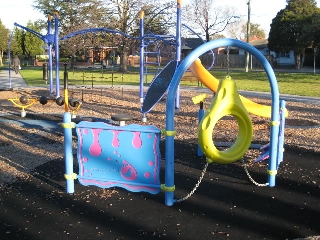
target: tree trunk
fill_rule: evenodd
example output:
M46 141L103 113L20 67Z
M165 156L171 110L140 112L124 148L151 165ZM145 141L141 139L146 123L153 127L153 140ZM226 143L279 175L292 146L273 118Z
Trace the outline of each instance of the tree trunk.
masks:
M127 58L128 54L126 48L123 48L123 49L120 55L120 63L119 70L117 71L122 72L126 72L127 70Z
M0 53L0 66L3 66L3 50L1 50Z
M301 57L301 53L296 53L294 54L295 58L295 69L299 70L301 67L302 63L301 63L302 61Z

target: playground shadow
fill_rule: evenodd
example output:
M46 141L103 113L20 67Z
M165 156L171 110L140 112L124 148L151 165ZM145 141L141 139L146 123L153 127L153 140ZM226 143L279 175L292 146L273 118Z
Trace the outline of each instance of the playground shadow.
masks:
M0 235L1 239L134 239L147 239L160 238L173 240L178 239L290 239L315 235L319 235L320 229L318 222L320 194L318 185L319 179L318 156L302 152L289 150L284 153L286 161L280 166L276 187L272 188L256 186L251 182L240 164L232 164L226 165L210 164L204 178L196 192L186 200L169 207L164 204L164 194L133 193L119 188L106 190L93 187L85 187L76 182L74 195L65 193L64 170L64 160L58 159L48 162L38 167L34 170L31 178L24 181L20 181L1 190L1 198ZM175 177L176 186L175 197L179 199L188 195L198 181L205 163L204 157L196 157L197 145L176 140L175 147L176 152ZM263 164L249 166L248 170L253 178L258 181L267 181L266 169ZM164 180L164 170L162 165L161 179ZM160 144L163 157L164 142ZM75 165L75 173L79 169Z

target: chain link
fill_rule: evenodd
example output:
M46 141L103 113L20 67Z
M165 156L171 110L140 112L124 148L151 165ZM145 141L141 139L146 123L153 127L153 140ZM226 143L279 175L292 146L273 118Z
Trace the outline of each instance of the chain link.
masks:
M207 168L209 164L207 163L206 163L201 173L201 175L197 183L190 193L188 194L184 197L180 199L176 199L173 201L177 202L181 202L188 199L189 198L193 195L199 186L202 181L207 170ZM247 175L251 182L257 186L262 187L268 186L268 184L267 183L263 184L256 182L252 177L249 172L247 168L247 166L244 161L244 158L242 158L242 163L245 171Z
M243 165L245 171L247 175L251 182L257 186L262 187L268 186L268 185L267 183L263 184L256 182L252 177L249 172L247 168L247 166L244 161L244 158L242 158L242 161L241 161Z
M190 193L186 196L180 199L175 199L175 202L181 202L187 199L193 195L196 190L199 186L202 181L207 169L209 163L205 163L207 164L205 165L203 171L202 169L201 175L197 183Z

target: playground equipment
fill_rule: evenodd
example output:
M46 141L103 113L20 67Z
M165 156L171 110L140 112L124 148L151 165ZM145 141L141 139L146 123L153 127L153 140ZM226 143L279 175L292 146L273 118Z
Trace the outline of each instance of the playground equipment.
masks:
M65 105L65 112L67 112L71 110L73 118L76 118L75 113L80 107L82 103L82 102L77 99L69 99L68 96L68 74L66 69L66 65L65 63L64 80L64 96L61 96L57 98L49 97L45 96L37 97L29 97L25 95L23 95L19 98L9 98L8 100L18 107L21 108L21 117L25 117L26 115L26 109L31 106L38 102L42 104L42 105L46 105L49 102L54 102L59 106Z
M145 82L143 81L145 72L144 71L144 66L149 64L145 62L145 57L148 53L145 49L149 44L148 40L152 38L152 42L162 41L169 45L175 45L176 48L174 61L178 64L176 64L177 67L181 59L181 28L182 26L186 28L194 34L205 43L201 36L188 26L184 24L182 24L181 19L182 10L181 9L181 1L177 0L176 23L176 36L168 35L160 35L148 34L144 35L144 20L143 16L144 16L143 12L140 13L140 102L144 104L145 98L143 98L149 94L144 95L143 87ZM180 85L178 85L176 94L175 103L175 108L176 110L180 108ZM163 71L167 71L167 66L162 69L158 75L155 75L153 81L158 81L156 79L161 76ZM213 60L209 69L213 67L214 62ZM213 50L209 50L212 54L213 54ZM142 119L146 119L145 114ZM155 54L161 54L159 53L154 53ZM152 86L152 83L149 85Z
M248 113L243 105L237 92L238 92L235 83L229 75L226 78L222 80L217 91L217 94L208 109L209 109L204 115L199 125L198 136L199 146L206 157L208 162L213 162L225 164L233 162L242 158L242 157L248 149L252 140L253 130L251 121ZM239 130L238 137L234 144L228 149L224 151L219 151L215 146L212 139L212 132L217 122L223 117L229 115L235 116L239 126Z
M212 76L208 70L204 68L204 67L199 59L197 59L190 65L190 69L194 76L213 92L217 92L219 83L219 80ZM259 116L270 118L271 116L271 107L269 106L264 105L256 103L240 95L240 98L243 104L246 108L248 112L256 115ZM288 116L288 112L286 110L286 116Z
M144 93L143 89L144 83L144 77L148 78L147 77L148 71L148 65L158 66L158 70L160 67L160 50L158 45L160 41L161 41L169 45L176 45L176 48L180 47L182 41L176 41L179 36L167 35L145 34L144 25L144 11L140 11L140 33L139 37L140 41L140 69L139 67L140 73L140 102L143 103L144 99ZM152 51L148 50L148 46L157 44L157 51ZM152 62L148 61L148 56L156 57L156 61ZM181 20L181 13L177 9L177 20ZM180 51L176 53L176 60L180 59ZM180 29L178 29L177 32L180 31ZM179 2L178 0L178 4L180 4ZM178 24L177 27L178 28Z
M49 60L48 69L49 75L50 93L53 97L53 82L52 65L52 61L53 57L52 54L52 50L53 44L55 47L55 60L56 70L55 68L56 76L56 96L59 97L60 95L60 89L59 68L59 33L58 29L59 21L59 17L58 12L55 12L53 18L54 16L55 21L54 22L54 28L55 30L53 34L52 31L52 16L48 15L48 21L47 19L48 26L48 30L46 35L43 35L33 30L26 27L22 26L15 22L14 25L23 29L31 33L41 39L47 44L48 44L48 53L49 57L48 62ZM8 44L10 47L9 43L11 43L11 37ZM9 70L9 74L10 76L10 72Z
M206 94L200 94L200 95L193 97L192 100L194 104L199 104L198 118L199 124L200 124L203 118L205 112L204 111L203 104L204 106L204 101L206 97ZM204 156L204 155L201 149L200 145L198 145L197 155L200 156Z
M140 41L140 101L142 104L144 97L144 77L146 72L143 68L150 64L150 62L145 62L145 57L149 54L155 54L159 57L160 51L151 52L146 49L150 44L160 41L164 42L170 45L176 45L176 52L175 61L180 62L181 58L181 0L177 0L177 11L176 32L176 36L166 35L144 34L144 15L143 10L140 14L140 34L139 38L131 36L122 32L110 29L104 28L94 28L84 29L77 31L71 33L63 37L59 38L59 31L58 27L59 23L59 19L58 12L54 12L54 33L52 33L52 20L51 16L48 16L48 31L46 35L43 35L33 30L15 23L14 25L23 29L33 34L41 39L48 44L49 61L48 66L49 74L50 92L53 96L53 92L52 65L52 46L55 45L56 85L56 97L60 97L60 90L59 67L59 41L62 41L80 34L82 35L87 33L106 32L114 34L119 34L132 39ZM176 109L179 109L180 99L179 93L180 93L178 88L175 104L176 104ZM156 64L159 64L159 61L156 61ZM188 27L189 31L191 29Z
M64 135L66 174L67 193L74 193L74 180L78 179L83 185L94 185L105 188L112 186L124 187L130 191L144 191L154 194L160 191L165 192L165 204L169 206L181 201L174 198L174 142L175 130L174 126L175 104L175 98L179 83L184 73L200 55L214 48L222 46L233 46L244 49L257 58L264 68L267 74L271 89L272 100L270 126L270 141L268 151L268 181L265 185L274 187L278 167L283 157L283 142L284 138L283 131L285 115L285 102L279 100L279 93L275 75L268 61L259 51L247 43L232 39L219 39L201 45L186 57L175 70L170 82L167 77L156 78L149 87L141 112L147 111L160 100L149 96L157 92L158 99L168 89L166 104L166 119L165 130L160 130L153 126L128 125L123 127L110 125L106 123L86 122L72 123L70 113L66 112L64 116ZM234 83L231 78L225 78L219 85L217 93L210 107L199 125L199 141L201 148L207 159L206 168L210 162L229 163L240 160L248 149L252 135L252 125L247 112L239 97ZM215 123L224 116L229 114L234 116L240 127L238 137L233 146L223 152L217 150L212 142L212 136L210 132L214 127ZM158 148L160 133L165 137L165 184L159 184L159 165L160 154ZM76 128L78 136L78 150L79 174L73 173L72 140L72 128ZM176 65L170 65L173 69Z
M26 117L26 109L38 102L43 105L45 105L49 102L54 102L58 105L61 106L65 104L62 98L53 98L45 96L37 97L29 97L25 95L23 95L19 98L9 98L8 100L18 107L21 108L21 117ZM76 111L80 108L81 104L77 99L70 99L69 102L69 107L72 112L73 117L74 116Z

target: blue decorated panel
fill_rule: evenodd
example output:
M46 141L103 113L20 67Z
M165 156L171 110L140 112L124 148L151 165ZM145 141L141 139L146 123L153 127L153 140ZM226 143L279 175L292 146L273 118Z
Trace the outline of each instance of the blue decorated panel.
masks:
M142 126L134 124L121 127L99 122L81 122L77 124L78 146L77 152L79 167L79 172L78 177L81 184L86 185L93 185L104 188L115 187L122 187L133 192L138 192L142 191L154 194L158 193L160 189L160 181L159 177L161 156L159 148L160 136L160 130L153 126Z

